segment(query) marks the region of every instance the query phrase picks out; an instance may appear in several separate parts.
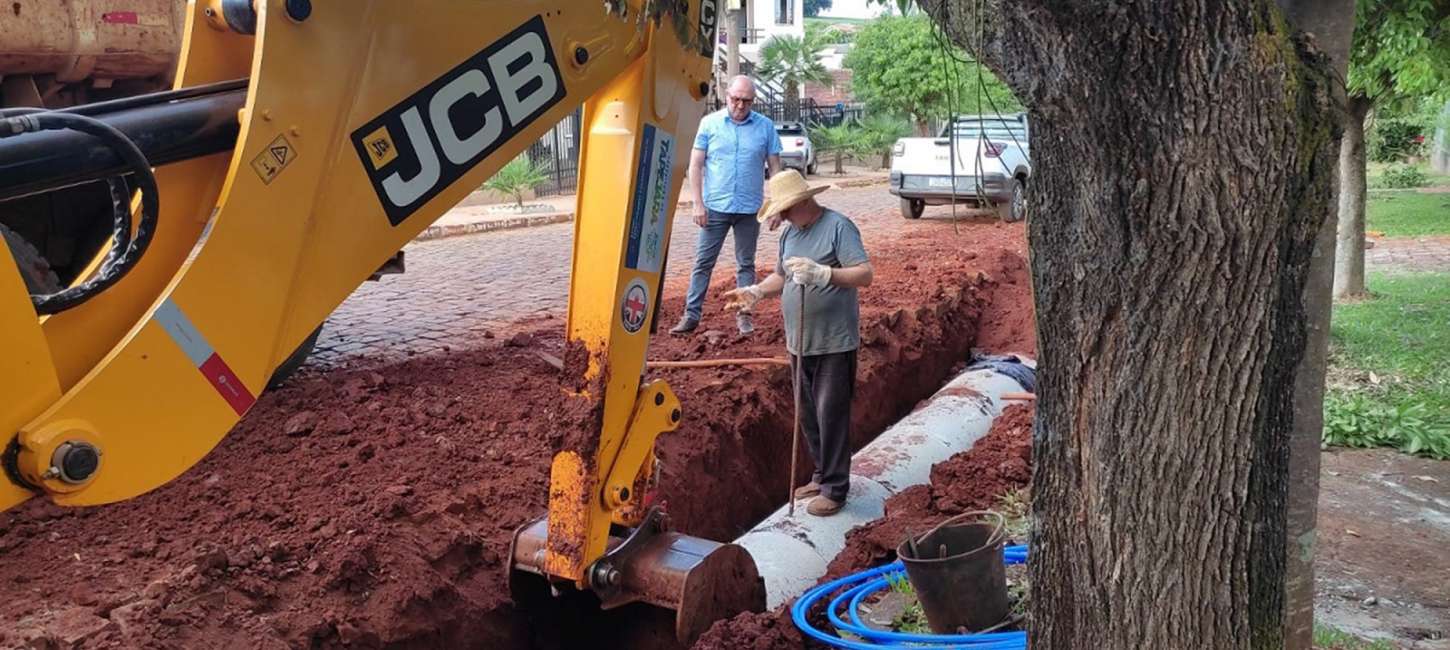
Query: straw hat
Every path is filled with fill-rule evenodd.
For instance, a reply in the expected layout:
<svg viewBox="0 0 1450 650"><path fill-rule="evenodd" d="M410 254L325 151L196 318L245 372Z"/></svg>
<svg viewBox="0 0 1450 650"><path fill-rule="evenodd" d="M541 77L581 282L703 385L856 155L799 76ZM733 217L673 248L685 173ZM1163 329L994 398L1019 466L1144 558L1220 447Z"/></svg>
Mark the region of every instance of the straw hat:
<svg viewBox="0 0 1450 650"><path fill-rule="evenodd" d="M801 201L815 196L827 190L829 186L812 188L797 170L789 169L778 173L770 178L768 186L769 198L762 207L757 216L758 220L762 222L788 209Z"/></svg>

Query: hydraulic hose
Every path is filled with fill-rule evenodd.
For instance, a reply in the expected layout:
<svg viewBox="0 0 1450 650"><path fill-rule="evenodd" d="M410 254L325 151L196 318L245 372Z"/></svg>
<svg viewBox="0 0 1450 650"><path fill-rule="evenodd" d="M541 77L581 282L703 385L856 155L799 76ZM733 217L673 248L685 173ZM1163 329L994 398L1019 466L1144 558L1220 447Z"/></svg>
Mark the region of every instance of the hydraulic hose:
<svg viewBox="0 0 1450 650"><path fill-rule="evenodd" d="M93 136L112 148L128 167L141 196L141 219L132 238L130 194L120 177L108 179L113 219L112 245L99 270L83 283L52 294L31 296L33 305L38 315L56 314L80 305L111 287L133 269L144 254L154 236L159 214L159 191L149 162L133 141L113 127L94 118L78 114L30 109L0 110L0 138L12 137L35 132L53 130L73 130Z"/></svg>
<svg viewBox="0 0 1450 650"><path fill-rule="evenodd" d="M849 575L813 588L805 593L791 608L792 619L797 628L812 639L830 646L850 650L873 650L881 648L899 648L905 645L915 648L967 648L973 650L1026 650L1027 634L1021 631L946 635L891 632L868 627L861 621L858 610L864 599L889 587L893 582L905 580L904 565L898 562ZM807 618L814 604L839 591L830 601L826 609L828 619L838 633L851 635L864 640L846 639L815 628ZM1003 551L1005 564L1018 564L1026 562L1027 546L1008 546ZM842 619L839 612L845 608L850 621Z"/></svg>

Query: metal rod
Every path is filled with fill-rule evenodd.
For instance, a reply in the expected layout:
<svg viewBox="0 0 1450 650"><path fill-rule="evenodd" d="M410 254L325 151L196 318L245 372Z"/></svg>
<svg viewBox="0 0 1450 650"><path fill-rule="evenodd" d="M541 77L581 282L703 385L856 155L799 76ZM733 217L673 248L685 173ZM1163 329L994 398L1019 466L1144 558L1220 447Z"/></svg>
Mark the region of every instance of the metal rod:
<svg viewBox="0 0 1450 650"><path fill-rule="evenodd" d="M803 339L805 312L806 286L802 284L800 290L799 313L797 331L797 351L795 360L794 395L794 406L795 414L792 441L790 474L788 482L788 516L793 517L795 504L795 491L796 485L799 443L801 435L802 407L803 348Z"/></svg>

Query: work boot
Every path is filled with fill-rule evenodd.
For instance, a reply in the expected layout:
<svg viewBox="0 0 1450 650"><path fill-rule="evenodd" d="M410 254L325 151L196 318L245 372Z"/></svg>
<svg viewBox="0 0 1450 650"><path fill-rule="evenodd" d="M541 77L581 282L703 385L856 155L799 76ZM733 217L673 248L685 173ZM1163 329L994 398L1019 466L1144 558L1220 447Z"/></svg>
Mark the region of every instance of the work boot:
<svg viewBox="0 0 1450 650"><path fill-rule="evenodd" d="M819 495L821 491L820 486L817 482L813 481L796 489L794 493L794 499L802 499Z"/></svg>
<svg viewBox="0 0 1450 650"><path fill-rule="evenodd" d="M683 316L676 326L671 329L669 333L678 335L692 332L699 326L699 321L688 316Z"/></svg>
<svg viewBox="0 0 1450 650"><path fill-rule="evenodd" d="M844 500L840 501L835 500L823 495L819 495L808 502L806 509L809 515L824 517L833 515L837 513L843 508L845 504Z"/></svg>
<svg viewBox="0 0 1450 650"><path fill-rule="evenodd" d="M741 312L736 315L737 325L741 335L749 335L754 331L753 316L747 312Z"/></svg>

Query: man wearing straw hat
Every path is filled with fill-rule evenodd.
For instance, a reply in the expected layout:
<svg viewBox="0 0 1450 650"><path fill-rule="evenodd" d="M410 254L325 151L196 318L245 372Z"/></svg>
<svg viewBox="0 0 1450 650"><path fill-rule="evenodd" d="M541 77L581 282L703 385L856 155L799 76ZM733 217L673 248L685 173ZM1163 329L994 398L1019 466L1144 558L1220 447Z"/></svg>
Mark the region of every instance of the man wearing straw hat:
<svg viewBox="0 0 1450 650"><path fill-rule="evenodd" d="M726 292L727 308L746 310L767 297L781 296L787 345L795 371L800 423L816 468L811 482L795 491L795 498L813 497L806 507L811 515L826 516L840 512L849 491L850 419L859 344L859 307L857 289L870 286L874 274L857 227L846 216L822 206L814 198L828 187L811 189L799 172L787 169L769 180L769 198L756 217L762 222L778 215L789 225L780 235L778 261L775 271L760 283Z"/></svg>

